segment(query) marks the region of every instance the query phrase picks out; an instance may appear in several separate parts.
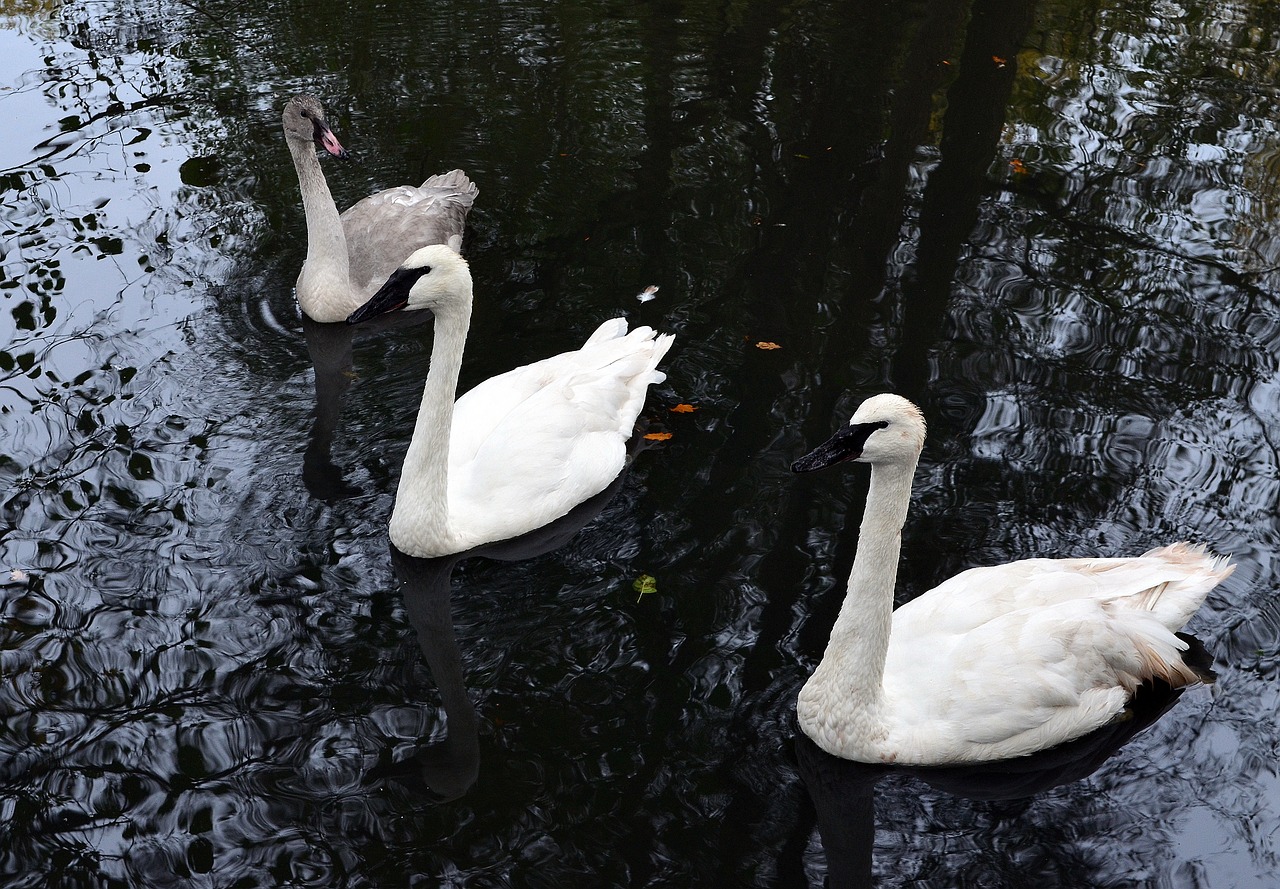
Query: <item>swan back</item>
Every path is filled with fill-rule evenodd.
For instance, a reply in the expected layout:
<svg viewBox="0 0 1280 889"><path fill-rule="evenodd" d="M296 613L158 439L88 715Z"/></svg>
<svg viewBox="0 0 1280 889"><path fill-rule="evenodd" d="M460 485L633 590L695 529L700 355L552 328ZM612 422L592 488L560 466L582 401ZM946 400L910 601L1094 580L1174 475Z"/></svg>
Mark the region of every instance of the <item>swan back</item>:
<svg viewBox="0 0 1280 889"><path fill-rule="evenodd" d="M657 367L674 340L645 326L627 332L625 319L605 321L580 349L562 353L486 380L458 399L449 449L449 518L461 540L501 539L525 532L567 514L574 506L607 488L625 467L627 441L632 435L648 386L666 379ZM393 516L393 530L409 534L409 521Z"/></svg>
<svg viewBox="0 0 1280 889"><path fill-rule="evenodd" d="M363 199L341 214L342 227L348 245L350 282L353 290L362 301L367 300L406 259L416 249L430 245L445 245L458 254L462 248L466 219L478 195L478 188L460 169L431 176L419 186L401 186L387 189Z"/></svg>

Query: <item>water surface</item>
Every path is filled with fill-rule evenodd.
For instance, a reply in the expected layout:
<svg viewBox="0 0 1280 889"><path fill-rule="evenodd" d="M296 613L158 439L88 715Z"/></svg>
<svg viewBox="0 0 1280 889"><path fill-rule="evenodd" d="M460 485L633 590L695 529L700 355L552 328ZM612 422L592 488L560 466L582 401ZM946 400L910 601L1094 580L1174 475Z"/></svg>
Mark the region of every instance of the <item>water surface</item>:
<svg viewBox="0 0 1280 889"><path fill-rule="evenodd" d="M103 1L11 4L0 12L0 294L0 458L3 633L0 637L0 872L13 887L58 886L700 886L1195 886L1270 887L1279 868L1277 521L1280 307L1277 303L1277 9L1250 3L642 3L232 4ZM963 568L1031 555L1133 554L1176 538L1202 542L1239 565L1190 626L1219 657L1218 687L1191 691L1093 770L1067 769L1015 801L902 773L865 775L797 748L793 698L821 654L853 555L866 476L857 470L795 478L787 467L869 394L891 389L921 403L931 426L904 541L903 601ZM462 386L576 344L615 313L676 333L666 383L652 390L642 422L672 439L641 446L629 471L582 525L511 560L418 566L393 559L384 530L430 351L430 321L350 338L301 324L291 290L306 247L301 204L278 125L282 100L301 89L320 95L355 162L324 164L338 203L459 166L481 186L466 245L478 299Z"/></svg>

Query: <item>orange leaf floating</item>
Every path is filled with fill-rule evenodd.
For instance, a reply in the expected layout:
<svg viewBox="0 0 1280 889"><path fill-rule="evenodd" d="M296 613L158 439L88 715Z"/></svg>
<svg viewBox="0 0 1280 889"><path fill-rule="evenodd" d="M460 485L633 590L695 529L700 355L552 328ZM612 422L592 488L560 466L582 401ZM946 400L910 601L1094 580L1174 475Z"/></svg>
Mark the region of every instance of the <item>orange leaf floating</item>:
<svg viewBox="0 0 1280 889"><path fill-rule="evenodd" d="M1003 57L997 55L993 55L992 60L996 65L998 67L1003 67L1007 63L1007 59Z"/></svg>
<svg viewBox="0 0 1280 889"><path fill-rule="evenodd" d="M643 436L644 439L654 441L665 441L672 438L673 434L669 432L654 432L652 433L648 433Z"/></svg>
<svg viewBox="0 0 1280 889"><path fill-rule="evenodd" d="M1015 174L1024 174L1027 172L1027 168L1025 164L1021 159L1015 158L1010 160L1009 164Z"/></svg>
<svg viewBox="0 0 1280 889"><path fill-rule="evenodd" d="M776 350L781 348L780 344L764 341L760 341L755 344L757 349L766 350Z"/></svg>
<svg viewBox="0 0 1280 889"><path fill-rule="evenodd" d="M670 408L671 412L680 413L691 413L697 410L699 408L687 403L681 403Z"/></svg>

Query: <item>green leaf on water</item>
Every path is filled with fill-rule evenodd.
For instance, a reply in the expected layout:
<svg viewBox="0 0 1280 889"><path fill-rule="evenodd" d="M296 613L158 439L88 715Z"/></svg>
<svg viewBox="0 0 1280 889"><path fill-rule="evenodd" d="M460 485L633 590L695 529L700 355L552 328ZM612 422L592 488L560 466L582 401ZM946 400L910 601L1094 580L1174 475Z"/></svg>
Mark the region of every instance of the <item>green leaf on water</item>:
<svg viewBox="0 0 1280 889"><path fill-rule="evenodd" d="M648 574L641 574L633 583L633 589L640 593L637 599L637 603L647 594L657 593L656 579Z"/></svg>

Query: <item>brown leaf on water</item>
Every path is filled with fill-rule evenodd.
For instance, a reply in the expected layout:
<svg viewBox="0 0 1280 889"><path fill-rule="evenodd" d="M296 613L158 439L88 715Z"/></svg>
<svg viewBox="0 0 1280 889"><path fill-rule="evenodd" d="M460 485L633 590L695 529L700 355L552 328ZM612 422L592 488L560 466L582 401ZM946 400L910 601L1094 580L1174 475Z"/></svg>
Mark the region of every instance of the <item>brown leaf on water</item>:
<svg viewBox="0 0 1280 889"><path fill-rule="evenodd" d="M681 403L670 408L671 412L680 413L691 413L697 410L698 408L691 404L685 403Z"/></svg>
<svg viewBox="0 0 1280 889"><path fill-rule="evenodd" d="M643 436L644 439L654 441L665 441L670 440L673 436L673 434L669 432L651 432L653 433L648 433Z"/></svg>
<svg viewBox="0 0 1280 889"><path fill-rule="evenodd" d="M1014 158L1010 160L1009 164L1012 170L1016 174L1027 174L1027 168L1024 162L1018 158Z"/></svg>
<svg viewBox="0 0 1280 889"><path fill-rule="evenodd" d="M761 341L755 344L757 349L766 350L776 350L782 347L778 344L773 342Z"/></svg>

